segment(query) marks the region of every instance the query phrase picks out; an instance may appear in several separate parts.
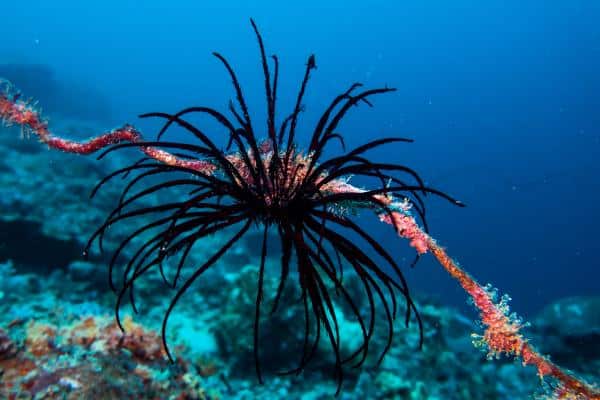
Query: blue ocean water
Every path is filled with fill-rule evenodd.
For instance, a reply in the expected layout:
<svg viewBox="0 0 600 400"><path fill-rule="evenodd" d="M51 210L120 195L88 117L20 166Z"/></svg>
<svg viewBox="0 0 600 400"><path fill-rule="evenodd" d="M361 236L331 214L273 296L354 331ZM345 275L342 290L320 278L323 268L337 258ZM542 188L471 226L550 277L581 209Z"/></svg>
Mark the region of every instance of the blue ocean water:
<svg viewBox="0 0 600 400"><path fill-rule="evenodd" d="M225 110L234 93L227 74L210 52L219 51L229 59L239 75L256 125L264 126L266 114L259 53L248 19L254 17L263 35L268 54L278 54L281 64L279 96L282 115L292 108L308 56L315 53L318 68L310 79L298 135L309 132L329 101L358 80L368 86L394 86L398 91L375 99L373 109L363 105L352 112L340 128L350 148L376 137L394 135L413 138L415 142L372 153L377 160L406 164L419 171L428 184L446 191L468 205L462 209L433 198L428 203L430 233L481 282L490 282L511 296L514 309L528 319L549 303L570 296L598 296L600 292L597 229L600 224L600 29L600 3L593 1L547 2L488 1L360 2L356 1L252 2L147 1L59 2L8 2L2 5L0 64L42 65L54 73L53 84L67 89L47 107L91 120L110 128L129 121L145 132L154 132L156 125L135 116L148 111L175 111L191 105L208 105ZM467 309L463 291L428 257L405 274L413 288L451 306ZM409 259L411 254L384 225L372 224L376 237L390 249L398 248L398 259ZM44 100L44 81L30 86L34 96ZM27 73L13 82L18 86L28 86Z"/></svg>

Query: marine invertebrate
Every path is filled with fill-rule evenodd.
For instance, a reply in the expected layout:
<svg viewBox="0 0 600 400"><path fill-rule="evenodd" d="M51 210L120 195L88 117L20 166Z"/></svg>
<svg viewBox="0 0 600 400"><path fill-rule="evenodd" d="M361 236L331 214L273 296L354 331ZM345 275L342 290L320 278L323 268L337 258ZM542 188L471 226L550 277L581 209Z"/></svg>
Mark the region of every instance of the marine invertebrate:
<svg viewBox="0 0 600 400"><path fill-rule="evenodd" d="M494 292L480 285L454 262L427 233L422 195L430 193L440 196L458 205L463 205L442 192L425 186L416 172L405 166L371 161L363 154L376 147L409 140L397 137L375 140L339 156L324 159L324 148L335 140L344 141L336 128L351 108L375 95L392 91L389 87L355 92L361 85L355 84L334 99L317 123L305 153L297 150L295 134L303 98L311 72L316 66L314 56L309 57L294 109L279 125L275 123L279 59L273 57L274 70L271 74L262 39L252 21L259 44L267 102L267 139L259 142L236 74L224 57L215 52L232 79L239 109L231 103L230 108L235 124L218 111L207 107L192 107L174 114L150 113L142 116L162 118L165 122L155 141L146 141L130 124L80 144L51 135L45 122L34 108L6 89L0 96L0 116L5 122L17 124L34 134L51 148L81 154L88 154L111 145L99 158L117 149L136 147L146 155L142 160L109 175L99 183L94 192L116 176L134 174L115 209L89 240L99 242L111 224L144 215L156 215L157 219L133 231L116 251L110 265L111 286L117 290L112 278L119 253L136 237L151 232L151 238L140 246L124 268L117 304L117 314L124 297L128 295L135 308L135 281L152 269L158 269L167 283L177 289L164 318L162 331L164 339L169 315L186 290L255 224L263 228L254 328L256 369L260 381L259 322L264 294L262 288L265 269L267 231L271 228L278 232L282 245L281 276L272 311L276 310L281 292L289 277L291 263L294 256L305 315L305 336L298 368L288 372L300 372L310 360L322 335L327 338L336 356L335 375L341 385L343 363L359 365L364 361L374 329L375 301L380 299L388 326L388 343L382 355L390 348L397 305L394 290L400 293L406 301L405 319L407 323L413 315L420 320L401 272L393 257L351 218L351 211L366 209L374 211L382 221L393 226L399 236L408 239L419 255L431 252L466 291L479 311L485 331L481 339L493 356L503 353L523 359L524 364L533 364L541 377L551 377L557 381L555 395L560 398L600 398L598 391L565 372L536 351L521 334L522 323L509 315L505 300L496 300ZM362 343L351 355L340 355L340 337L330 288L347 302L361 326ZM217 231L238 226L237 231L178 288L177 284L187 256L197 241ZM228 151L235 144L235 152L224 151L200 129L183 118L190 114L204 114L213 118L229 135ZM358 309L341 281L342 262L343 258L359 277L370 306L367 318ZM189 196L183 200L135 210L135 202L153 193L176 187L189 187ZM195 136L197 144L163 141L162 136L174 124ZM176 276L169 281L162 267L162 261L173 255L180 256ZM185 174L150 185L131 195L133 186L144 180L165 174L174 177L178 173ZM374 188L361 189L348 183L351 175L369 179ZM374 251L384 264L384 268L366 254L364 247ZM362 247L341 234L339 230L349 232L362 241ZM417 223L413 211L421 220L423 228Z"/></svg>
<svg viewBox="0 0 600 400"><path fill-rule="evenodd" d="M178 272L171 283L163 274L164 281L176 288L187 256L196 242L218 231L234 227L237 232L218 249L178 288L165 314L162 330L164 340L169 316L177 303L194 282L256 224L263 232L254 321L254 354L258 379L262 381L259 348L259 335L261 307L265 296L263 282L267 252L267 239L270 228L278 233L283 251L281 259L281 276L271 313L277 310L281 293L293 269L300 287L306 322L301 357L295 372L303 370L312 357L322 336L328 341L335 354L335 376L341 384L343 363L361 365L365 359L375 324L375 297L382 302L388 326L388 343L380 359L392 343L393 321L398 309L394 289L406 299L405 319L407 324L413 315L420 320L400 268L390 254L344 213L344 208L365 207L390 216L396 208L414 206L424 220L424 208L420 195L432 193L459 204L447 195L424 185L416 172L406 166L380 163L367 159L364 154L372 148L409 139L391 138L375 140L337 157L324 158L325 147L334 139L344 140L335 130L351 107L378 94L390 92L391 88L372 89L353 94L361 85L355 84L336 98L324 112L315 128L306 153L298 152L295 143L296 128L303 98L311 72L316 67L314 55L308 59L293 112L277 127L275 115L278 71L278 60L274 58L275 72L271 75L261 36L253 23L259 45L263 69L267 102L267 139L259 143L240 84L232 67L221 54L214 54L224 65L233 82L240 112L231 104L230 109L240 127L216 110L208 107L192 107L174 114L150 113L141 116L166 119L156 141L119 144L101 154L100 158L117 149L132 147L146 148L150 145L165 150L178 150L182 159L209 158L219 174L204 170L194 170L175 164L144 160L110 174L98 184L93 193L116 176L130 173L134 176L125 189L119 204L91 237L86 252L95 239L101 240L108 227L138 216L156 215L155 219L146 223L126 238L113 256L110 266L111 286L115 289L112 277L115 264L126 245L150 231L152 237L139 246L125 268L117 302L117 316L123 298L128 292L133 305L135 281L154 268L159 269L168 256L180 256ZM362 328L362 344L349 355L340 353L340 333L331 289L337 290L353 311ZM193 113L206 114L214 118L227 132L237 151L227 154L198 127L187 122L183 117ZM350 266L360 278L371 308L367 319L362 314L341 280L342 261ZM171 203L139 209L135 207L137 201L158 191L182 186L189 188L189 197ZM376 189L367 191L347 190L340 178L350 174L375 180ZM198 144L162 141L162 137L172 125L178 125L196 137ZM161 174L174 175L131 196L132 186ZM363 244L349 240L335 228L353 232ZM378 253L384 265L376 263L367 253L366 247ZM406 202L400 205L384 200L392 196L402 196Z"/></svg>

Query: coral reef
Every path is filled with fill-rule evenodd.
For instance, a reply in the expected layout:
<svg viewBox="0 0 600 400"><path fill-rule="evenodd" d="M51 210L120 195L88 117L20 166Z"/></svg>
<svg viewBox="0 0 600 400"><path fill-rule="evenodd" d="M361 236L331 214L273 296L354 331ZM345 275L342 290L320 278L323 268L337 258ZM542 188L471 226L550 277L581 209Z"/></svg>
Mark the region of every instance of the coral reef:
<svg viewBox="0 0 600 400"><path fill-rule="evenodd" d="M150 327L159 327L161 316L159 311L136 316L136 323L125 317L126 331L124 337L116 326L112 317L105 316L112 306L112 299L93 295L86 282L71 280L69 271L58 270L44 277L44 291L40 293L39 282L42 277L39 273L18 274L10 263L0 264L0 292L4 293L0 306L0 355L0 382L25 386L19 398L33 398L33 393L48 398L108 398L170 398L183 392L191 398L224 399L255 399L259 398L297 400L330 398L334 385L330 378L331 359L323 361L312 375L305 373L298 377L268 379L264 385L256 385L251 354L252 337L248 312L252 310L257 266L251 264L239 270L232 265L223 265L173 317L173 341L176 345L176 366L165 361L158 335ZM435 399L446 398L491 400L528 398L536 389L535 371L509 362L487 363L482 355L472 351L469 334L474 328L473 324L455 310L439 307L434 299L419 298L425 329L425 343L422 351L417 351L418 331L414 325L407 330L399 320L397 330L403 331L379 368L373 368L373 359L347 377L348 389L340 394L339 399ZM302 309L296 306L277 316L281 322L262 331L269 346L264 347L264 357L283 358L286 347L297 341L298 333L286 336ZM552 331L557 339L549 343L569 342L569 332L561 331L560 320L549 318L541 332L531 331L532 337ZM589 359L577 369L593 378L600 358ZM342 337L351 341L355 331L351 320L343 326ZM374 350L385 344L384 336L373 339ZM290 287L289 297L298 294ZM199 335L202 326L208 333ZM265 285L276 284L271 278ZM553 348L545 348L551 355Z"/></svg>
<svg viewBox="0 0 600 400"><path fill-rule="evenodd" d="M341 228L347 228L368 242L386 260L392 258L350 220L339 217L362 208L373 210L382 222L392 225L400 237L407 239L419 254L431 253L464 290L478 311L483 331L475 340L476 345L485 349L489 358L499 358L502 354L534 367L538 375L549 387L548 396L557 399L600 399L600 391L571 372L561 368L533 346L522 330L527 325L509 310L507 296L498 298L495 289L480 284L448 255L446 251L416 223L412 211L423 217L420 196L409 204L396 193L430 192L441 196L458 205L462 203L424 185L410 168L358 160L356 156L391 139L374 141L316 167L324 142L341 137L333 131L347 110L371 94L391 91L387 88L351 94L356 85L336 99L320 120L328 129L317 128L306 156L297 157L293 134L309 72L315 67L314 57L310 56L291 124L285 157L279 158L274 121L274 97L262 40L252 21L261 49L267 90L269 141L257 146L239 85L228 63L219 55L232 77L244 120L230 107L244 129L237 129L213 109L187 109L176 115L156 113L146 115L166 118L165 130L173 121L194 133L207 147L194 147L192 151L209 157L193 157L167 152L161 148L190 150L183 143L144 142L140 132L128 124L86 141L69 140L51 134L47 122L30 102L22 100L7 83L0 90L0 119L5 123L19 125L23 134L32 134L49 147L68 153L89 154L117 143L113 148L136 147L147 157L159 162L161 172L170 168L184 170L212 183L218 172L231 177L224 187L236 191L252 186L250 205L258 204L270 219L289 222L290 211L303 212L316 204L326 208L320 213L310 208L311 213ZM215 364L201 360L195 375L188 375L189 365L178 359L165 378L156 371L164 368L164 354L170 356L165 339L128 320L123 324L132 331L123 335L114 323L87 316L68 326L47 321L25 318L9 324L10 330L1 335L3 395L13 399L24 393L33 397L58 398L70 395L94 397L141 398L147 396L177 398L202 398L206 396L196 384L190 385L190 376L215 376ZM361 370L356 385L366 398L402 398L447 397L457 393L456 387L448 392L442 383L449 372L469 374L465 367L430 339L431 353L426 348L418 355L403 360L405 346L396 344L373 379L361 378L370 371L365 367ZM337 280L336 268L321 260L320 242L316 241L319 253L309 254L305 242L295 246L304 299L309 297L317 319L317 327L324 327L335 352L336 375L341 383L341 350L339 328L351 334L356 327L352 323L337 324L344 312L335 308L320 277L312 270L311 257L320 260L322 270L345 291ZM340 251L363 281L374 314L373 296L366 279L389 277L347 239L326 227L324 222L316 226L330 246ZM178 117L192 111L207 112L228 128L240 152L225 155L198 130ZM260 382L257 353L258 329L266 248L263 240L258 291L249 297L244 282L237 282L240 291L223 300L245 313L247 298L255 298L256 316L253 324L256 367ZM229 339L241 330L251 330L234 323L229 309L215 333L231 332L221 342L221 351L230 355L245 354L245 343ZM277 195L286 190L289 198L306 188L306 179L318 188L301 208L280 208ZM468 388L469 376L461 378L461 397L498 395L496 386L480 381L472 393ZM381 177L382 188L364 190L349 184L347 176L359 174ZM435 388L429 387L426 379L403 374L400 361L409 364L420 361L419 365L408 370L447 372L428 378L436 382ZM407 171L420 182L414 186L402 184L380 171L392 168ZM203 266L188 279L169 305L161 330L166 333L166 322L178 299L203 271ZM284 316L272 342L286 334L292 339L296 317ZM125 271L122 295L129 289L133 294L133 281L150 267L136 268L131 277ZM270 357L275 357L289 350L285 340L272 346ZM252 219L248 219L244 228L219 251L224 252L249 229ZM387 303L378 286L372 285L379 294L392 332L394 328ZM399 288L407 302L407 321L414 306L405 284ZM362 328L363 343L355 354L367 349L372 335ZM23 348L15 347L13 335L22 326ZM96 233L102 235L110 224L112 216L121 211L123 202ZM419 329L417 336L435 336L436 328ZM331 112L343 100L347 100L329 124ZM242 359L231 363L235 371L248 362ZM226 378L223 383L230 393L236 389ZM305 344L300 371L308 360ZM28 202L42 208L47 199ZM211 267L218 252L203 265ZM12 175L12 164L0 165ZM333 211L327 208L338 201L342 204ZM321 390L308 381L314 395ZM241 276L250 275L256 277L256 273L248 269ZM162 250L160 272L167 253ZM249 152L241 137L253 146ZM360 312L353 311L362 327ZM283 397L290 397L284 388L280 388ZM202 227L202 236L212 230ZM347 167L349 161L359 163ZM209 219L204 226L216 222ZM304 235L299 229L295 237ZM8 207L16 208L9 200Z"/></svg>
<svg viewBox="0 0 600 400"><path fill-rule="evenodd" d="M218 398L217 394L208 394L189 370L189 366L182 357L174 366L166 361L159 337L154 333L128 320L129 333L123 335L111 318L90 316L82 318L64 326L34 321L10 326L11 336L24 337L22 345L17 352L16 345L4 334L0 332L0 347L3 351L0 360L1 381L0 397L12 400L26 398L49 399L149 399L208 400Z"/></svg>

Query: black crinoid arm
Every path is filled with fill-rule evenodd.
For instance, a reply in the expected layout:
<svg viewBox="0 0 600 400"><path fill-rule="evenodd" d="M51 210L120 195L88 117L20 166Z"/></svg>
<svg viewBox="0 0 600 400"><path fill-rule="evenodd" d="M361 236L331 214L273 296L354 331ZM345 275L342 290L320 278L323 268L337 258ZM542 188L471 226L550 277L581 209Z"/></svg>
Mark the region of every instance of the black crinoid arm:
<svg viewBox="0 0 600 400"><path fill-rule="evenodd" d="M369 105L373 96L393 91L388 87L361 91L361 85L356 83L335 98L316 123L305 153L297 150L295 136L304 94L312 71L316 68L314 55L309 57L293 111L278 122L276 116L279 63L277 56L266 57L262 38L255 24L251 21L259 45L267 104L267 126L257 130L267 137L258 139L241 86L232 67L222 55L215 53L233 82L236 98L229 106L230 117L210 107L191 107L175 113L148 113L141 117L162 119L164 123L155 141L114 145L99 157L121 148L153 146L172 153L183 159L210 161L216 168L216 173L168 165L146 158L110 174L98 184L93 193L116 177L128 177L127 183L118 204L89 240L88 247L96 241L101 245L108 227L117 224L125 225L132 219L143 219L141 226L129 232L112 255L109 274L111 288L118 293L116 308L118 320L120 307L128 297L135 311L135 285L148 272L157 270L175 293L167 307L162 326L163 343L170 359L171 353L165 338L170 314L192 284L196 281L252 229L261 229L260 256L253 327L256 374L262 383L259 341L262 306L267 296L271 296L270 313L278 313L285 285L297 285L301 294L298 306L304 309L303 337L296 367L285 373L300 373L315 357L320 340L328 343L335 357L333 371L340 391L345 365L360 366L366 359L376 326L376 316L382 316L387 325L387 341L377 360L382 360L392 343L398 296L403 299L403 318L406 324L413 319L418 324L422 339L421 321L403 275L393 256L353 219L352 209L368 208L380 215L391 214L397 206L389 199L399 199L409 204L425 224L424 195L433 194L460 205L446 194L426 186L415 171L405 166L371 161L365 154L373 148L411 140L400 138L378 139L334 157L325 158L324 150L332 141L344 143L336 128L351 108L361 103ZM347 355L341 351L341 336L336 303L343 303L360 327L361 343ZM277 288L273 293L264 293L269 232L278 235L281 246ZM224 234L227 239L188 274L181 274L195 244L216 233ZM186 118L196 114L207 115L228 133L229 144L221 149L212 138ZM149 206L146 200L159 192L185 189L186 195L161 204ZM164 141L162 135L174 125L192 134L189 142ZM362 291L361 298L344 284L343 269L352 270ZM374 186L369 190L359 190L346 183L349 176L370 179ZM178 257L176 274L168 278L163 270L163 260ZM118 285L114 275L126 248L130 249Z"/></svg>

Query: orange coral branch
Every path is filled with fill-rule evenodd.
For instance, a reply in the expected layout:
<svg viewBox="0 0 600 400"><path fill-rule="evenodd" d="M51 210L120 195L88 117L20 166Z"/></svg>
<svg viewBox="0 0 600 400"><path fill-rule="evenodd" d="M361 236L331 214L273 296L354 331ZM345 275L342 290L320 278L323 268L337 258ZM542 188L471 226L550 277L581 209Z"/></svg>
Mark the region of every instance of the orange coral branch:
<svg viewBox="0 0 600 400"><path fill-rule="evenodd" d="M474 335L476 346L486 346L488 350L488 358L497 357L503 354L517 358L521 358L523 365L533 365L541 378L550 377L557 380L558 384L553 393L553 398L558 399L591 400L600 400L600 391L562 369L537 351L521 333L521 329L525 324L513 314L509 314L508 301L510 297L504 296L498 301L496 291L490 286L482 286L453 260L440 245L420 228L412 216L398 212L402 215L394 215L396 221L381 216L382 221L397 227L401 236L411 241L419 253L423 252L423 245L429 250L444 268L462 287L472 300L480 315L481 322L485 328L483 336Z"/></svg>
<svg viewBox="0 0 600 400"><path fill-rule="evenodd" d="M494 292L482 286L471 276L449 257L443 248L430 238L428 247L439 262L463 288L471 298L479 311L481 320L485 327L485 331L482 340L487 346L489 350L489 355L499 355L503 353L515 357L520 357L525 365L532 365L536 367L538 374L541 378L548 376L557 380L559 384L554 394L559 399L585 399L600 400L600 392L586 383L566 372L537 351L523 336L520 332L523 323L514 317L508 314L508 307L504 299L499 302L494 302Z"/></svg>
<svg viewBox="0 0 600 400"><path fill-rule="evenodd" d="M19 94L13 94L11 84L0 79L0 121L8 125L19 125L23 131L35 135L43 143L54 149L65 152L86 155L90 154L114 144L126 142L137 143L144 141L141 133L131 125L126 125L85 141L81 142L74 141L55 136L49 130L47 121L43 118L38 110L27 101L21 100ZM141 151L149 157L167 165L195 170L203 173L212 174L216 168L212 163L204 160L188 160L179 158L169 152L150 146L140 146Z"/></svg>

